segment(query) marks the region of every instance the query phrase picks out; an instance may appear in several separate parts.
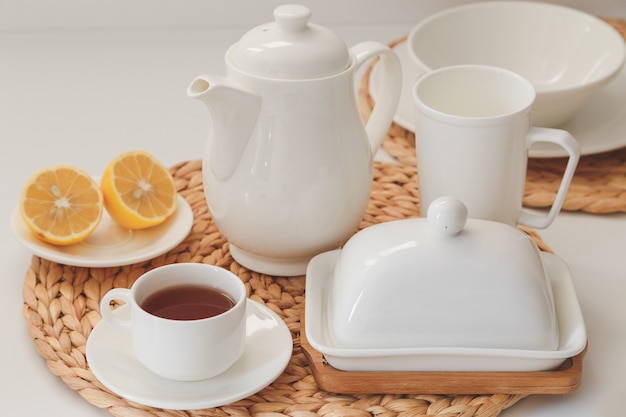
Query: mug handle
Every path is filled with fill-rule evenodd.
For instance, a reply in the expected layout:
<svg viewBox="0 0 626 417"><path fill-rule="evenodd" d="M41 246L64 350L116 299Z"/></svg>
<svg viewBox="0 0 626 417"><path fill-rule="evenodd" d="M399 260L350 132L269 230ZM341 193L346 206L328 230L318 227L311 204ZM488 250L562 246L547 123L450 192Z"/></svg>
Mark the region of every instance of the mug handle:
<svg viewBox="0 0 626 417"><path fill-rule="evenodd" d="M565 150L569 156L566 168L554 201L549 212L545 215L540 215L534 214L526 210L522 210L518 223L532 228L543 229L549 226L560 212L580 157L580 145L569 133L563 130L548 128L534 127L529 130L528 137L530 144L542 142L556 144Z"/></svg>
<svg viewBox="0 0 626 417"><path fill-rule="evenodd" d="M131 327L131 320L124 319L114 314L110 306L111 301L116 300L123 301L130 306L132 301L131 290L126 288L113 288L104 295L100 303L100 308L102 319L109 324L122 330L129 331Z"/></svg>
<svg viewBox="0 0 626 417"><path fill-rule="evenodd" d="M355 70L375 56L380 56L379 66L381 64L383 84L380 89L380 95L377 99L370 116L365 126L373 157L380 147L393 119L399 101L402 85L402 71L399 59L393 50L384 44L374 41L365 41L354 46L350 49L354 54L356 58Z"/></svg>

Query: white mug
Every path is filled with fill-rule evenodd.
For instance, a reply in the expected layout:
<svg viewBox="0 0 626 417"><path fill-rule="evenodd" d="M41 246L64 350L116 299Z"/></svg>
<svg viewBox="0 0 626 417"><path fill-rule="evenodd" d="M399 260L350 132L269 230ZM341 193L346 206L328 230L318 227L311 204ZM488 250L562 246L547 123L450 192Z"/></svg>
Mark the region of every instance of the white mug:
<svg viewBox="0 0 626 417"><path fill-rule="evenodd" d="M550 225L561 209L580 156L580 146L567 131L530 126L535 91L531 83L514 72L496 67L477 65L459 65L438 69L425 74L414 84L413 95L416 112L416 146L420 201L423 216L432 201L443 196L457 197L467 206L469 217L496 221L513 225L519 224L541 229ZM529 147L535 142L550 142L565 149L569 158L556 198L547 214L536 214L522 208Z"/></svg>
<svg viewBox="0 0 626 417"><path fill-rule="evenodd" d="M244 284L237 276L226 270L212 265L196 263L177 263L156 268L145 273L132 285L131 289L115 288L107 292L101 300L101 312L103 320L108 324L132 332L133 352L141 363L154 373L165 378L182 381L191 381L211 378L225 371L239 359L245 346L246 325L245 314L247 297ZM148 312L142 306L149 297L162 290L186 285L208 287L227 295L235 305L221 314L206 318L187 320L164 318ZM130 306L130 320L126 320L113 313L110 305L113 300L123 301Z"/></svg>

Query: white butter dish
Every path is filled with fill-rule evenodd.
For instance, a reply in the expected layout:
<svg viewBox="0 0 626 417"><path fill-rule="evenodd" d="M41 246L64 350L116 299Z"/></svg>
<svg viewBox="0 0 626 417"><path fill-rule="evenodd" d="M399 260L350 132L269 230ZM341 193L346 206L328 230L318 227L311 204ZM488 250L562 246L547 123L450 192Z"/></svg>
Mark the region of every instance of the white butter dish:
<svg viewBox="0 0 626 417"><path fill-rule="evenodd" d="M323 354L327 362L336 369L347 371L471 371L531 372L551 370L557 367L567 359L573 357L583 351L587 342L586 330L582 314L567 265L558 257L549 253L541 253L541 258L553 291L557 318L559 325L559 346L554 350L496 349L488 348L436 347L364 349L345 348L334 345L328 333L329 321L327 305L328 301L327 292L330 286L333 272L340 255L340 249L319 255L310 262L307 275L305 317L306 334L309 342L314 349Z"/></svg>

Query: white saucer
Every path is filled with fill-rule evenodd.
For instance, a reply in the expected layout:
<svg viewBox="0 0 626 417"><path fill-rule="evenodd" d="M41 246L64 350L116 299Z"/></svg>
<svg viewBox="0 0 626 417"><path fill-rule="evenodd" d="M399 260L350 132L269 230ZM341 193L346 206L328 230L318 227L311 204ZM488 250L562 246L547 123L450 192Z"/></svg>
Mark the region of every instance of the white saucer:
<svg viewBox="0 0 626 417"><path fill-rule="evenodd" d="M148 406L167 409L189 410L216 407L234 402L247 397L261 390L275 380L287 366L292 354L292 338L289 330L281 318L265 306L249 299L247 305L247 331L245 351L240 359L225 372L211 379L189 382L174 381L159 377L148 370L133 356L131 334L117 329L102 321L95 326L88 339L86 347L86 354L89 367L97 379L110 390L124 398ZM130 310L125 305L115 310L115 314L128 315Z"/></svg>
<svg viewBox="0 0 626 417"><path fill-rule="evenodd" d="M340 250L335 250L317 256L310 262L306 280L305 329L308 341L313 348L323 354L329 364L339 370L352 371L430 371L481 372L496 371L529 372L550 370L561 364L565 359L575 356L584 350L587 340L585 325L567 265L557 256L547 253L541 254L546 273L552 285L560 334L559 346L557 350L535 350L443 347L414 348L350 349L334 345L328 331L329 321L326 302L334 270L340 254Z"/></svg>
<svg viewBox="0 0 626 417"><path fill-rule="evenodd" d="M604 152L626 146L626 67L625 65L613 81L598 91L573 115L569 121L558 127L571 133L581 145L581 155L586 155ZM400 99L394 119L397 124L410 131L415 131L413 99L411 89L416 80L416 71L409 55L406 42L402 42L393 47L401 62L403 77L403 86ZM561 148L547 144L536 144L530 150L529 155L536 158L555 157L566 157L567 153ZM371 72L369 88L372 98L376 100L380 83L380 73L376 65Z"/></svg>
<svg viewBox="0 0 626 417"><path fill-rule="evenodd" d="M120 227L112 220L105 210L100 224L92 234L84 240L73 245L63 246L49 244L37 238L24 223L17 207L13 211L11 219L11 227L18 240L38 256L62 264L86 267L106 267L127 265L151 259L164 253L175 247L188 235L193 223L193 213L187 201L179 195L177 211L163 223L157 226L140 230L131 230Z"/></svg>

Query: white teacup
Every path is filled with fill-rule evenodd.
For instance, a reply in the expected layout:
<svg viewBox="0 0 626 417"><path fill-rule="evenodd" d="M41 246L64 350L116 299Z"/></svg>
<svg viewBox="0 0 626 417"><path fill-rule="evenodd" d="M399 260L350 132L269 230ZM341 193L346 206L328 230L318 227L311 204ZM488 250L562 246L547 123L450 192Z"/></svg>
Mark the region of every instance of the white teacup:
<svg viewBox="0 0 626 417"><path fill-rule="evenodd" d="M423 216L432 201L443 196L457 197L467 206L469 217L496 221L513 225L519 224L541 229L549 226L560 211L580 156L580 146L567 131L531 126L531 115L536 93L531 83L514 72L496 67L477 65L459 65L442 68L425 74L414 84L413 95L416 111L416 145L420 198ZM529 147L535 142L547 142L555 144L566 150L569 158L556 198L547 214L536 214L522 208Z"/></svg>
<svg viewBox="0 0 626 417"><path fill-rule="evenodd" d="M239 359L245 346L246 324L245 316L247 296L244 284L238 277L225 269L210 265L197 263L177 263L156 268L145 273L133 284L131 289L115 288L107 292L101 301L101 311L103 320L111 325L131 332L134 353L139 361L156 375L173 380L188 381L208 379L225 371ZM211 293L204 294L206 287L230 298L232 307L223 307L224 312L211 316L216 313L202 310L214 308L207 305L193 305L193 303L205 304ZM130 306L130 320L126 320L113 313L110 305L113 300L122 301ZM161 301L160 311L146 304L147 300L155 298L160 291L170 291ZM182 305L175 306L173 291L183 292ZM192 293L204 295L192 303L190 299ZM194 291L179 288L192 286Z"/></svg>

